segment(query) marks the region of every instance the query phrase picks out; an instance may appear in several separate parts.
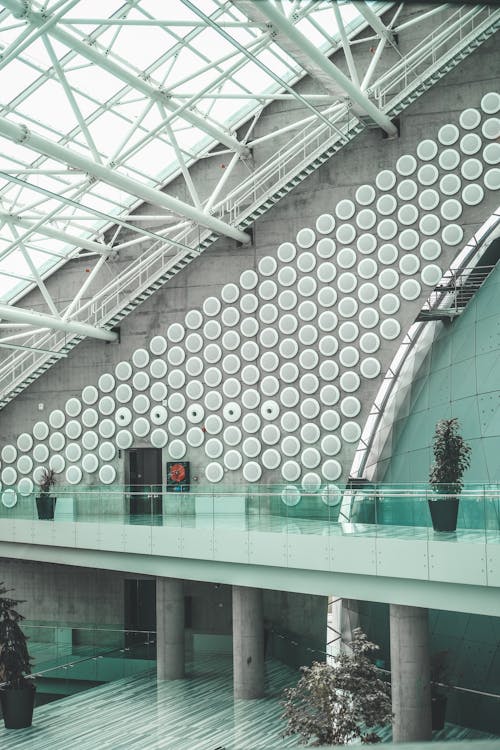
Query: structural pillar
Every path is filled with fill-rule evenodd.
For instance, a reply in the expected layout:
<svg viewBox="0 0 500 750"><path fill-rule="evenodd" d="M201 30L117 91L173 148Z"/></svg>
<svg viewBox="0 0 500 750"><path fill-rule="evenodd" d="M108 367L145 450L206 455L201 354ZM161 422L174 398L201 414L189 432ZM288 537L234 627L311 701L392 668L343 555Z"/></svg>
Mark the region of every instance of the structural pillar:
<svg viewBox="0 0 500 750"><path fill-rule="evenodd" d="M184 597L182 581L168 578L156 577L156 612L157 634L157 676L159 680L171 680L183 678L185 669Z"/></svg>
<svg viewBox="0 0 500 750"><path fill-rule="evenodd" d="M428 610L423 608L390 604L390 639L392 686L393 742L406 742L429 741L432 735L431 720L430 667Z"/></svg>
<svg viewBox="0 0 500 750"><path fill-rule="evenodd" d="M262 590L248 587L232 586L233 641L233 662L234 698L249 699L262 697L264 693L264 631Z"/></svg>

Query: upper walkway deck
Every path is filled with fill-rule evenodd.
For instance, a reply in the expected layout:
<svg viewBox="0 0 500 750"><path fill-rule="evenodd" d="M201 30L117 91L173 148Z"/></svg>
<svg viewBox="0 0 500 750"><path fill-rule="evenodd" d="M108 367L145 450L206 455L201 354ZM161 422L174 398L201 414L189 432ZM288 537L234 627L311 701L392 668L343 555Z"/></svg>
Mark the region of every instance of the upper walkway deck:
<svg viewBox="0 0 500 750"><path fill-rule="evenodd" d="M428 489L421 487L379 487L344 492L342 500L302 494L297 506L282 502L282 489L253 488L227 493L203 490L183 494L146 491L131 493L125 488L58 488L55 521L38 520L34 497L21 498L13 508L2 508L0 519L0 556L180 578L338 596L484 614L500 615L500 537L499 516L500 490L491 486L467 487L460 500L459 522L457 532L433 532L427 504ZM284 496L289 503L292 495Z"/></svg>

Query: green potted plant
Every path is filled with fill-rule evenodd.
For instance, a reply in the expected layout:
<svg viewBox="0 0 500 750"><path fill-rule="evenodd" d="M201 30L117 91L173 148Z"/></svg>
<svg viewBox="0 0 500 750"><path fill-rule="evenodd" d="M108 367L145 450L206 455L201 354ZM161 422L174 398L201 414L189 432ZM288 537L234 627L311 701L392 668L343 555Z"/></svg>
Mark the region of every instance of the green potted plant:
<svg viewBox="0 0 500 750"><path fill-rule="evenodd" d="M434 530L439 531L456 531L459 502L459 495L463 486L463 475L470 465L471 448L465 441L460 432L460 426L457 418L440 419L436 425L433 441L433 449L434 461L430 470L429 481L435 493L432 497L427 497Z"/></svg>
<svg viewBox="0 0 500 750"><path fill-rule="evenodd" d="M27 646L27 639L19 624L24 618L16 609L20 602L5 595L9 593L4 584L0 582L0 699L5 726L8 729L31 727L35 695L35 687L33 681L26 679L26 675L31 674L31 659Z"/></svg>
<svg viewBox="0 0 500 750"><path fill-rule="evenodd" d="M52 488L56 482L56 475L54 470L46 467L43 470L42 476L39 482L40 493L36 499L38 518L44 520L53 520L55 510L56 498L50 494Z"/></svg>
<svg viewBox="0 0 500 750"><path fill-rule="evenodd" d="M301 743L310 746L343 745L359 738L363 744L373 744L381 741L375 729L392 723L391 692L390 684L381 678L378 670L371 658L372 653L378 650L378 646L370 642L362 631L358 628L353 631L353 641L349 644L350 652L342 652L333 658L333 663L316 662L310 667L301 667L302 676L295 687L286 689L282 704L284 711L282 716L288 723L284 736L296 734L301 737Z"/></svg>

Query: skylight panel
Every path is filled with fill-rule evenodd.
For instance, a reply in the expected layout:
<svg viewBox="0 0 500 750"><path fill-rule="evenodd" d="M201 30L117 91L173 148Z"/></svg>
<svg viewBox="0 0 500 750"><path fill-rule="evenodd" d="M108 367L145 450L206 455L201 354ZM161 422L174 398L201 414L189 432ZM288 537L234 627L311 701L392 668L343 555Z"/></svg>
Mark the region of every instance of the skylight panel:
<svg viewBox="0 0 500 750"><path fill-rule="evenodd" d="M13 59L8 66L8 74L6 70L0 71L0 105L5 106L38 78L39 73L19 59Z"/></svg>
<svg viewBox="0 0 500 750"><path fill-rule="evenodd" d="M61 134L79 125L76 117L61 86L50 80L41 85L26 98L23 102L18 105L17 110L21 115L26 114L38 120L44 120L49 119Z"/></svg>

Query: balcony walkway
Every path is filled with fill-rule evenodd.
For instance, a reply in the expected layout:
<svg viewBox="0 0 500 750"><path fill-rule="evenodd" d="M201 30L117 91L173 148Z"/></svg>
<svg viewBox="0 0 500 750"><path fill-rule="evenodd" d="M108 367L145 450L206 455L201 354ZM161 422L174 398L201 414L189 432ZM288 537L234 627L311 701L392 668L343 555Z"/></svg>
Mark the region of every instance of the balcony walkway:
<svg viewBox="0 0 500 750"><path fill-rule="evenodd" d="M56 514L56 521L39 520L34 517L32 504L15 507L16 514L4 515L0 520L0 556L123 571L144 574L328 595L332 592L345 597L499 616L500 612L500 531L496 528L459 529L453 533L436 533L430 527L374 523L343 523L325 518L304 518L243 510L238 513L175 513L159 515L130 516L120 512L92 512L90 505L68 520Z"/></svg>

